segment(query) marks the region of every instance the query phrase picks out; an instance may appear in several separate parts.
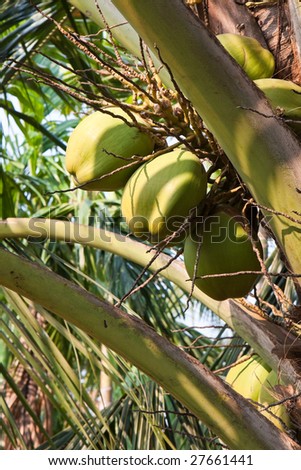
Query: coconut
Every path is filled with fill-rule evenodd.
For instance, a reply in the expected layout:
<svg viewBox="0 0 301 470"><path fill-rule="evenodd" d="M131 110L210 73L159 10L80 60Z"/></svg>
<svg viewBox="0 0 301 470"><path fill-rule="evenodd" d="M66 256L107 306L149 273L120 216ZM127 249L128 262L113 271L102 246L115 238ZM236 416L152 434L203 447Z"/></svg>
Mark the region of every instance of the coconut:
<svg viewBox="0 0 301 470"><path fill-rule="evenodd" d="M253 356L244 356L240 358L241 362L231 367L226 377L226 382L232 386L232 388L246 398L251 400L257 402L262 385L270 373L271 369L257 354Z"/></svg>
<svg viewBox="0 0 301 470"><path fill-rule="evenodd" d="M268 375L265 380L262 384L259 395L258 402L266 407L281 400L283 398L281 394L277 394L277 386L284 384L282 383L277 374L273 369ZM289 415L284 404L279 404L274 406L273 406L266 410L263 410L262 413L279 428L283 430L285 426L290 427L290 420Z"/></svg>
<svg viewBox="0 0 301 470"><path fill-rule="evenodd" d="M217 35L217 38L227 51L243 69L252 80L269 77L273 75L275 68L275 61L273 55L269 50L261 46L261 45L255 38L229 33Z"/></svg>
<svg viewBox="0 0 301 470"><path fill-rule="evenodd" d="M282 116L286 121L286 122L300 138L301 134L301 87L288 80L269 78L271 79L260 79L253 82L262 90L270 104L276 113Z"/></svg>
<svg viewBox="0 0 301 470"><path fill-rule="evenodd" d="M243 224L243 219L239 213L231 207L225 207L218 210L213 214L205 219L200 225L196 227L196 233L190 233L185 242L184 249L184 260L186 268L190 278L193 278L197 256L198 260L196 271L195 285L206 294L216 300L224 300L228 298L235 298L242 297L248 294L258 279L258 274L254 273L249 274L242 272L249 271L260 271L261 267L256 253L253 248L252 242ZM221 276L204 278L201 276L222 274ZM257 241L257 246L261 251L261 245ZM231 273L239 273L231 275Z"/></svg>
<svg viewBox="0 0 301 470"><path fill-rule="evenodd" d="M158 243L166 237L173 234L181 225L189 214L190 210L199 204L206 195L206 185L207 181L205 169L199 159L192 153L184 149L177 149L159 156L139 167L126 184L122 198L122 213L130 229L136 236L146 238L154 243Z"/></svg>
<svg viewBox="0 0 301 470"><path fill-rule="evenodd" d="M130 122L129 115L119 108L107 108L114 116L97 111L89 115L79 123L70 136L67 147L65 164L67 170L71 175L76 186L84 185L82 189L101 191L114 191L122 188L140 163L137 158L137 164L123 169L123 167L134 161L132 157L146 156L152 152L154 147L154 142L150 135L135 127L129 126L120 116ZM137 120L141 123L139 116Z"/></svg>

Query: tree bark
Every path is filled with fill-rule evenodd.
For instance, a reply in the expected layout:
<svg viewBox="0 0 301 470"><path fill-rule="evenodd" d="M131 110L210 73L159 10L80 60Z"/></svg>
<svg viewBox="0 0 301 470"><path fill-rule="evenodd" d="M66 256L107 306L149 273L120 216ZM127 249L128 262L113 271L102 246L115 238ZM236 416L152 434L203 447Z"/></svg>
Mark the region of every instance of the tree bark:
<svg viewBox="0 0 301 470"><path fill-rule="evenodd" d="M273 5L260 4L253 8L253 14L260 27L268 46L275 58L276 65L274 77L287 80L291 80L299 84L301 83L301 67L300 50L299 46L300 42L300 38L298 38L298 22L295 15L295 11L286 3L279 4L277 2ZM295 5L295 0L290 3Z"/></svg>
<svg viewBox="0 0 301 470"><path fill-rule="evenodd" d="M263 47L267 48L267 44L260 28L259 27L257 22L249 10L243 2L238 3L234 0L228 0L226 9L224 0L208 0L208 26L214 34L228 33L239 34L255 38Z"/></svg>

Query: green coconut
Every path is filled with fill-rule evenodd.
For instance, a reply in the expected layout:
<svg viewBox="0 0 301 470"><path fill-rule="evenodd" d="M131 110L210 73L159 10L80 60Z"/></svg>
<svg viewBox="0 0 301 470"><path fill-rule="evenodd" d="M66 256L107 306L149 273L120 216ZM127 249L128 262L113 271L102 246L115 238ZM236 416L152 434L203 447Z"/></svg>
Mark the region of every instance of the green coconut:
<svg viewBox="0 0 301 470"><path fill-rule="evenodd" d="M281 79L269 78L271 79L266 78L266 79L255 80L255 84L261 89L266 96L272 107L280 112L285 116L291 119L301 120L301 87L295 84L291 81Z"/></svg>
<svg viewBox="0 0 301 470"><path fill-rule="evenodd" d="M232 388L246 398L251 400L257 402L262 385L270 373L271 369L257 354L253 356L244 356L240 358L241 362L231 367L226 377L226 382L232 386Z"/></svg>
<svg viewBox="0 0 301 470"><path fill-rule="evenodd" d="M271 52L263 47L261 45L257 40L251 37L243 36L236 34L226 33L217 35L217 38L227 51L243 69L252 80L270 77L273 75L275 68L275 61Z"/></svg>
<svg viewBox="0 0 301 470"><path fill-rule="evenodd" d="M247 233L244 227L242 217L231 207L225 207L217 211L212 215L208 217L200 224L196 228L196 233L190 233L185 242L184 249L184 260L186 268L190 278L193 278L196 260L199 253L199 255L196 273L195 285L206 294L216 300L224 300L228 298L234 298L243 297L248 294L258 279L258 274L253 273L249 274L239 273L245 271L260 271L261 267L257 255L253 249L252 242ZM201 276L209 275L237 273L229 276L221 276L205 278L201 278ZM261 245L257 241L257 246L261 251Z"/></svg>
<svg viewBox="0 0 301 470"><path fill-rule="evenodd" d="M279 378L277 373L272 370L267 376L265 380L262 384L258 398L258 402L265 407L282 400L282 398L279 394L278 396L275 387L283 384ZM284 404L280 404L271 407L267 410L261 412L280 429L284 429L285 425L290 428L290 420L289 415Z"/></svg>
<svg viewBox="0 0 301 470"><path fill-rule="evenodd" d="M207 181L205 169L199 159L191 152L181 149L177 149L163 154L139 167L128 181L124 189L121 206L122 212L130 229L136 236L148 239L153 243L158 243L168 236L173 234L181 225L189 214L190 210L199 204L206 195L206 187Z"/></svg>
<svg viewBox="0 0 301 470"><path fill-rule="evenodd" d="M255 84L263 91L270 104L276 113L282 115L286 122L294 131L301 138L301 87L290 81L279 79L274 79L265 79L255 80Z"/></svg>
<svg viewBox="0 0 301 470"><path fill-rule="evenodd" d="M65 166L67 170L71 175L76 186L84 185L83 189L87 190L106 191L114 191L123 187L131 175L137 168L139 164L120 170L109 176L104 176L133 162L132 156L145 156L149 154L153 151L154 145L153 139L147 133L143 132L136 127L131 127L118 116L121 116L130 122L129 116L122 110L118 108L108 108L108 110L116 116L112 116L99 111L94 112L82 120L73 131L70 137L67 145ZM141 120L138 116L137 120L141 122ZM91 181L98 178L99 180Z"/></svg>

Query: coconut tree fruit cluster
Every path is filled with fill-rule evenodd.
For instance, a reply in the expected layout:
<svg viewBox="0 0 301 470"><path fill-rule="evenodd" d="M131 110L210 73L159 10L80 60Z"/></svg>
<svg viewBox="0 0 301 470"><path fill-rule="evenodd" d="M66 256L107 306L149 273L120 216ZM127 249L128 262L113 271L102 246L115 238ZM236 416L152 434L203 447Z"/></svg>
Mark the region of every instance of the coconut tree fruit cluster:
<svg viewBox="0 0 301 470"><path fill-rule="evenodd" d="M154 140L145 123L141 129L126 119L130 117L123 111L117 108L108 108L109 114L103 113L98 111L90 115L80 122L71 135L67 146L66 157L66 169L70 173L75 184L85 190L112 191L124 188L122 199L122 212L131 231L135 236L145 238L153 243L158 243L178 230L192 208L196 207L206 197L207 183L206 172L199 158L193 153L184 148L164 149L164 153L153 158ZM140 117L136 117L138 125L143 123ZM144 162L143 157L148 156Z"/></svg>
<svg viewBox="0 0 301 470"><path fill-rule="evenodd" d="M299 137L301 134L301 87L289 80L272 78L275 70L275 63L274 58L270 51L261 46L257 40L253 38L228 33L217 35L218 40L232 57L236 61L255 84L265 95L271 106L276 113L284 119L287 124L291 127Z"/></svg>
<svg viewBox="0 0 301 470"><path fill-rule="evenodd" d="M280 429L284 429L291 426L289 415L284 404L277 402L281 402L281 397L277 392L277 388L283 384L274 370L272 370L258 355L252 356L242 356L239 362L230 369L226 377L226 382L238 393L255 403L260 411Z"/></svg>
<svg viewBox="0 0 301 470"><path fill-rule="evenodd" d="M215 299L221 300L230 297L242 297L250 291L257 279L260 266L256 252L253 248L253 243L245 227L244 221L239 212L229 206L221 207L206 217L193 217L189 219L192 210L202 206L208 194L207 174L201 161L195 154L183 147L173 148L166 148L157 156L152 158L154 143L150 132L146 133L142 127L130 126L120 116L125 118L125 112L116 108L109 108L110 114L99 112L93 113L80 122L71 135L67 147L66 166L75 183L84 189L112 191L123 188L121 210L131 232L136 236L155 244L165 241L169 245L182 243L184 247L184 259L188 274L194 281L196 286ZM201 278L207 275L229 274L253 270L256 274L238 274L226 277ZM136 121L142 125L141 117ZM142 156L148 156L144 162Z"/></svg>
<svg viewBox="0 0 301 470"><path fill-rule="evenodd" d="M182 244L186 270L193 284L209 296L220 301L229 298L244 297L252 290L261 272L262 249L257 233L243 214L241 205L234 206L222 200L215 204L213 187L209 183L206 171L197 151L190 145L168 147L166 142L158 148L156 140L156 128L134 113L115 106L91 114L80 122L71 135L67 146L66 167L76 187L87 190L112 191L123 189L121 210L130 230L135 236L162 247ZM221 34L217 39L244 71L265 94L272 107L291 120L297 132L301 106L301 88L290 82L271 78L275 70L274 56L254 39L234 34Z"/></svg>

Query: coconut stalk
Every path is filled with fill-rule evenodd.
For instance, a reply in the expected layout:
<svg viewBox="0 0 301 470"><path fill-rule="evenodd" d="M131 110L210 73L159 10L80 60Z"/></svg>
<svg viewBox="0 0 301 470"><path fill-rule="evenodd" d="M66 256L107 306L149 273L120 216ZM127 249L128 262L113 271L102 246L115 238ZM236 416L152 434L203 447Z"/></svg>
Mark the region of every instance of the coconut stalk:
<svg viewBox="0 0 301 470"><path fill-rule="evenodd" d="M48 269L0 248L0 283L10 289L55 313L65 320L72 323L129 361L148 375L181 402L228 445L231 449L282 449L291 450L300 448L289 436L278 429L266 418L258 412L254 406L234 391L221 379L196 360L161 336L136 316L132 316L100 299Z"/></svg>
<svg viewBox="0 0 301 470"><path fill-rule="evenodd" d="M296 249L301 243L301 229L300 220L288 219L285 215L298 219L294 212L301 208L301 146L300 142L279 116L275 114L262 93L228 54L210 32L180 0L165 2L158 0L130 0L126 2L119 0L112 0L114 4L153 51L159 52L163 62L167 63L174 77L182 91L193 104L251 192L257 203L273 212L265 211L265 215L270 215L269 222L279 244L282 248L293 272L301 274L301 249ZM297 281L301 286L301 278Z"/></svg>
<svg viewBox="0 0 301 470"><path fill-rule="evenodd" d="M113 36L117 41L137 58L141 58L140 38L137 33L113 4L110 0L69 0L69 2L103 29L110 28ZM167 86L172 87L172 84L168 73L154 54L150 53L154 63L158 70L160 69L159 75L163 81Z"/></svg>
<svg viewBox="0 0 301 470"><path fill-rule="evenodd" d="M189 294L193 285L188 279L184 263L178 260L172 260L170 256L162 253L151 263L153 254L146 245L119 234L110 231L64 221L51 219L40 219L10 218L0 222L0 240L6 238L30 238L32 243L36 240L51 240L77 243L110 252L122 257L143 267L147 266L150 271L155 272L160 271L160 275L171 281ZM238 299L219 302L209 297L196 287L193 291L193 296L215 313L243 338L263 359L272 368L280 374L282 380L288 384L294 384L297 390L301 392L301 383L299 365L299 359L301 352L300 340L279 325L274 324L240 303Z"/></svg>

